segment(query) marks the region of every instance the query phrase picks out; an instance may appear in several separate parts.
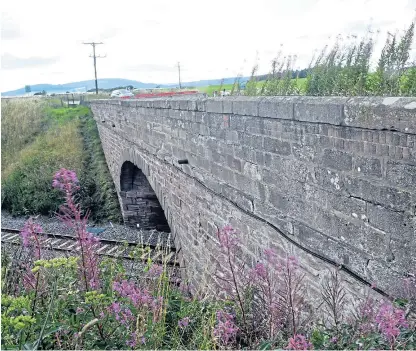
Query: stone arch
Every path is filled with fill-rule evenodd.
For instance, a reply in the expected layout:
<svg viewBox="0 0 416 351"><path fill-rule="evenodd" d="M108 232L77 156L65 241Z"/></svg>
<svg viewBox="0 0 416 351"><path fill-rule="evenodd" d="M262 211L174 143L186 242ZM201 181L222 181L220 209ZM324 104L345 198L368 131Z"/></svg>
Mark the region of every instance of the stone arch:
<svg viewBox="0 0 416 351"><path fill-rule="evenodd" d="M162 205L159 201L157 191L160 195L160 188L157 183L152 184L149 182L150 168L144 159L137 153L131 150L124 150L121 162L121 167L119 171L119 190L120 188L119 197L125 224L147 230L155 229L159 231L170 232L170 227L163 206L164 202L162 197Z"/></svg>

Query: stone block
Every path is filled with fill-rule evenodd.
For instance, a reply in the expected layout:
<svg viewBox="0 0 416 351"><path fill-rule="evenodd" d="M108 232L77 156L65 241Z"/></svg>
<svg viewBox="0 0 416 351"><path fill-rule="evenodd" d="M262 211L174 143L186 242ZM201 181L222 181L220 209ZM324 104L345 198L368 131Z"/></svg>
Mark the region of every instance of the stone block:
<svg viewBox="0 0 416 351"><path fill-rule="evenodd" d="M197 111L205 112L206 110L206 105L207 99L200 99L202 100L198 100L196 101L197 107Z"/></svg>
<svg viewBox="0 0 416 351"><path fill-rule="evenodd" d="M388 161L386 167L386 175L387 179L390 183L402 188L404 188L409 190L415 192L416 186L416 165L414 165L392 161Z"/></svg>
<svg viewBox="0 0 416 351"><path fill-rule="evenodd" d="M294 119L299 121L314 122L320 122L329 123L335 125L340 125L343 121L343 117L344 105L349 98L337 97L298 97L294 104Z"/></svg>
<svg viewBox="0 0 416 351"><path fill-rule="evenodd" d="M230 200L245 210L252 212L253 210L253 198L245 193L245 192L240 191L226 184L222 184L221 192L226 198Z"/></svg>
<svg viewBox="0 0 416 351"><path fill-rule="evenodd" d="M267 137L264 137L264 151L274 153L281 155L286 155L286 156L291 154L291 150L290 143L285 141L280 140Z"/></svg>
<svg viewBox="0 0 416 351"><path fill-rule="evenodd" d="M237 159L230 155L227 155L226 157L227 165L230 169L235 170L238 172L242 172L242 161L239 159Z"/></svg>
<svg viewBox="0 0 416 351"><path fill-rule="evenodd" d="M343 188L349 196L351 196L363 199L369 202L373 202L384 201L380 194L382 187L378 187L378 186L364 179L352 177L353 176L346 176L343 182ZM397 193L395 197L399 195ZM395 201L395 205L398 200ZM401 202L399 199L399 203Z"/></svg>
<svg viewBox="0 0 416 351"><path fill-rule="evenodd" d="M323 254L325 255L327 251L329 245L333 244L335 242L329 238L324 234L314 229L299 222L293 222L294 229L294 233L295 237L299 243L303 246L305 246L313 251L317 253Z"/></svg>
<svg viewBox="0 0 416 351"><path fill-rule="evenodd" d="M384 231L387 233L400 239L403 239L411 237L415 238L416 228L416 224L414 221L414 217L408 214L400 212L396 212L379 205L367 204L367 215L369 223L374 227Z"/></svg>
<svg viewBox="0 0 416 351"><path fill-rule="evenodd" d="M219 114L223 113L223 103L222 99L218 98L211 98L206 101L206 112L219 113Z"/></svg>
<svg viewBox="0 0 416 351"><path fill-rule="evenodd" d="M315 162L317 155L317 149L313 146L306 145L298 143L292 143L292 151L293 155L301 161L306 162ZM315 145L318 143L317 141Z"/></svg>
<svg viewBox="0 0 416 351"><path fill-rule="evenodd" d="M259 100L258 109L259 109L258 114L261 117L266 117L282 119L293 119L294 104L293 103L294 99L291 97L266 97Z"/></svg>
<svg viewBox="0 0 416 351"><path fill-rule="evenodd" d="M258 99L254 97L239 97L234 99L233 98L232 104L233 114L243 115L254 116L258 116Z"/></svg>
<svg viewBox="0 0 416 351"><path fill-rule="evenodd" d="M366 176L373 176L381 178L382 176L382 171L381 160L376 158L369 158L361 156L356 156L354 162L354 168L355 172L360 173Z"/></svg>
<svg viewBox="0 0 416 351"><path fill-rule="evenodd" d="M336 170L341 171L350 171L352 168L352 156L349 154L342 151L329 149L325 149L320 162L323 166Z"/></svg>
<svg viewBox="0 0 416 351"><path fill-rule="evenodd" d="M409 133L416 133L416 124L414 123L416 115L416 98L412 97L354 97L349 99L345 104L345 109L344 113L343 124L363 128L379 130L392 130Z"/></svg>
<svg viewBox="0 0 416 351"><path fill-rule="evenodd" d="M337 211L342 213L352 218L359 219L365 221L367 217L366 216L366 202L360 199L348 197L337 195L330 193L326 193L327 202L327 206L328 210L333 211Z"/></svg>

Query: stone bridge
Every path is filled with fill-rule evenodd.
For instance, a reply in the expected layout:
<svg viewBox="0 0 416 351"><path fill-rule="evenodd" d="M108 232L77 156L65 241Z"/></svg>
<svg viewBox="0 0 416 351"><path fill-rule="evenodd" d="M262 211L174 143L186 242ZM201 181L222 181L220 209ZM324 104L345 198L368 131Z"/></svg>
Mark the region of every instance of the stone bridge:
<svg viewBox="0 0 416 351"><path fill-rule="evenodd" d="M383 292L392 293L401 278L415 272L416 262L416 98L276 97L189 98L184 99L96 100L91 103L108 165L116 186L125 222L142 227L170 231L181 254L181 262L189 279L199 285L211 282L213 269L217 266L217 230L228 223L239 231L247 260L254 262L261 256L265 248L272 247L281 255L293 254L298 257L312 288L318 286L328 268L341 267L348 289L359 293L367 283L375 283Z"/></svg>

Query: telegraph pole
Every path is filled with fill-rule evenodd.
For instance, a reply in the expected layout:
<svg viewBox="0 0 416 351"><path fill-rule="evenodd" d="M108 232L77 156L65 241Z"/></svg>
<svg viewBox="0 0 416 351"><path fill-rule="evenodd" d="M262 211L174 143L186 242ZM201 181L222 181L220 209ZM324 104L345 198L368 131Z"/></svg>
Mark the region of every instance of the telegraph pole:
<svg viewBox="0 0 416 351"><path fill-rule="evenodd" d="M181 83L180 68L180 62L178 62L177 67L178 65L179 80L179 87L181 90Z"/></svg>
<svg viewBox="0 0 416 351"><path fill-rule="evenodd" d="M96 56L95 47L97 45L104 44L101 42L98 43L94 42L90 42L88 43L84 43L82 44L88 45L92 45L93 49L93 55L88 56L91 57L93 57L94 61L93 60L94 64L95 80L96 94L98 94L98 86L97 75L96 62L96 58L104 58L107 56Z"/></svg>

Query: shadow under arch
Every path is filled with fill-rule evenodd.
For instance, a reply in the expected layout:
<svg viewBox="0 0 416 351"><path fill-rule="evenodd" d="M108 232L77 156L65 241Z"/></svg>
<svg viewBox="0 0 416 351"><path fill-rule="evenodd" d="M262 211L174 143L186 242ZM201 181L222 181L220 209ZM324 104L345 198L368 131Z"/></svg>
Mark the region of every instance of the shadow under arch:
<svg viewBox="0 0 416 351"><path fill-rule="evenodd" d="M125 224L147 230L155 229L164 232L171 232L164 210L158 199L157 195L150 183L147 177L149 174L149 168L141 156L133 151L126 150L123 154L120 172L120 191L119 195Z"/></svg>

